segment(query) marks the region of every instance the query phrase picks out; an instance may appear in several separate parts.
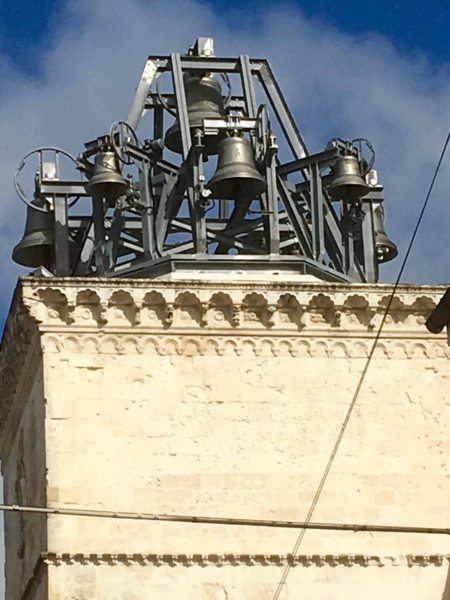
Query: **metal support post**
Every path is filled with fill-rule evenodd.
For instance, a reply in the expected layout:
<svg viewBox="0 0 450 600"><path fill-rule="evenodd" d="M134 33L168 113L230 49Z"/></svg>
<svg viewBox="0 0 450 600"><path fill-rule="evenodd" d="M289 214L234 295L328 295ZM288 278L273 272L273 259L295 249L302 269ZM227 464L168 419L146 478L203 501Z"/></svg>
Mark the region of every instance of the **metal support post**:
<svg viewBox="0 0 450 600"><path fill-rule="evenodd" d="M201 148L196 148L196 154L192 168L192 178L188 190L188 194L193 233L196 254L206 254L207 250L207 242L205 216L204 208L202 205L200 193L201 182L203 179L203 164Z"/></svg>
<svg viewBox="0 0 450 600"><path fill-rule="evenodd" d="M368 283L372 283L378 281L378 263L376 259L375 246L373 215L373 205L371 201L364 200L362 204L362 209L364 213L364 217L361 224L363 255L363 263L365 267L365 278Z"/></svg>
<svg viewBox="0 0 450 600"><path fill-rule="evenodd" d="M354 254L354 233L353 218L347 202L343 201L343 205L342 220L341 219L342 227L343 255L344 259L344 273L351 277L357 275L357 271L355 267Z"/></svg>
<svg viewBox="0 0 450 600"><path fill-rule="evenodd" d="M320 263L323 262L325 254L324 231L324 222L323 199L322 184L319 167L318 163L313 163L310 167L311 210L312 241L313 251L313 258Z"/></svg>
<svg viewBox="0 0 450 600"><path fill-rule="evenodd" d="M270 254L279 254L280 250L280 233L279 228L278 203L277 181L276 170L276 155L274 152L266 169L267 190L265 194L268 228L268 239L269 237L268 249Z"/></svg>
<svg viewBox="0 0 450 600"><path fill-rule="evenodd" d="M150 192L149 185L150 164L145 160L140 163L140 186L142 209L142 239L145 259L152 259L156 257L156 244L154 232L154 218L153 199Z"/></svg>
<svg viewBox="0 0 450 600"><path fill-rule="evenodd" d="M177 112L181 135L183 152L183 159L187 159L191 145L191 136L189 124L187 105L185 93L182 68L180 55L175 53L171 55L173 83L174 87L177 104Z"/></svg>
<svg viewBox="0 0 450 600"><path fill-rule="evenodd" d="M91 218L85 234L84 239L81 246L81 251L74 272L75 276L84 276L88 271L92 262L94 251L95 244L94 239L94 228L93 219Z"/></svg>
<svg viewBox="0 0 450 600"><path fill-rule="evenodd" d="M155 140L162 139L164 138L164 109L159 105L154 108L153 132L153 136Z"/></svg>
<svg viewBox="0 0 450 600"><path fill-rule="evenodd" d="M123 229L124 220L122 211L116 209L114 212L113 218L108 235L108 239L105 243L105 260L107 267L107 271L112 271L115 265L117 257L117 253L119 245L120 235Z"/></svg>
<svg viewBox="0 0 450 600"><path fill-rule="evenodd" d="M58 276L66 276L70 274L69 240L68 218L67 209L67 196L63 195L54 195L53 198L55 225L55 274Z"/></svg>
<svg viewBox="0 0 450 600"><path fill-rule="evenodd" d="M97 275L104 275L107 270L107 264L105 252L105 241L106 237L105 233L104 216L104 199L101 197L93 197L92 201L93 207L94 240L94 257Z"/></svg>

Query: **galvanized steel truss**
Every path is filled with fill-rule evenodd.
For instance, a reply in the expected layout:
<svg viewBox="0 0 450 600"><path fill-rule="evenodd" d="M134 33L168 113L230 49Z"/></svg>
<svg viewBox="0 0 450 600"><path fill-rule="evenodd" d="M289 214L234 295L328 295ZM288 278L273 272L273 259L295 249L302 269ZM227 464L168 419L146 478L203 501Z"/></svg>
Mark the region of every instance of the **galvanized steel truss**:
<svg viewBox="0 0 450 600"><path fill-rule="evenodd" d="M372 282L378 280L378 266L374 238L373 204L382 202L382 185L374 185L358 205L357 216L349 202L332 200L326 190L330 175L326 172L340 154L336 147L310 155L267 61L248 57L224 58L172 54L168 56L150 56L146 63L126 121L113 128L110 134L86 145L86 152L79 157L77 166L88 175L88 158L106 144L112 144L122 162L136 165L138 175L130 184L129 193L112 204L94 196L86 211L74 215L70 208L70 199L89 197L84 183L45 178L40 168L36 183L36 195L49 201L55 220L55 275L151 276L177 268L226 269L230 268L263 269L268 267L309 273L326 280ZM264 165L261 171L268 187L259 199L240 201L219 200L213 212L207 194L203 147L204 135L211 135L215 127L227 127L226 123L204 122L203 131L192 140L186 98L184 73L217 73L239 78L241 92L230 97L228 105L234 114L233 127L252 133L252 139L256 140L263 124L256 97L263 97L277 123L283 148L291 154L289 162L282 162L271 129L258 141L267 145ZM169 162L161 142L167 129L165 115L167 108L176 111L182 142L182 156ZM141 145L133 132L139 130L143 116L149 113L153 116L153 135ZM173 92L165 94L152 90L157 79L166 72L172 75Z"/></svg>

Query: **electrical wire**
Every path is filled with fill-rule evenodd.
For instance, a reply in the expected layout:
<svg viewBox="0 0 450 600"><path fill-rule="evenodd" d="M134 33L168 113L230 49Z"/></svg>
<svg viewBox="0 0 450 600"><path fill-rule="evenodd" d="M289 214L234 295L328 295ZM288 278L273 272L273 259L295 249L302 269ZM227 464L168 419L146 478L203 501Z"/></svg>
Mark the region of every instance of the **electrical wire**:
<svg viewBox="0 0 450 600"><path fill-rule="evenodd" d="M427 193L420 212L397 277L390 295L382 318L365 364L346 414L338 434L337 438L306 517L305 523L309 523L312 517L344 435L349 421L354 408L373 357L398 287L408 260L421 223L428 204L438 174L450 140L450 132L449 130L444 144ZM278 600L283 589L292 566L292 560L286 566L273 598L273 600ZM307 529L305 526L300 533L295 543L291 556L295 558L300 547Z"/></svg>
<svg viewBox="0 0 450 600"><path fill-rule="evenodd" d="M298 521L256 519L217 517L199 516L175 514L168 514L146 513L70 508L44 507L0 504L0 512L14 512L34 514L43 514L99 518L110 518L115 519L164 522L179 522L193 524L261 527L272 528L286 528L295 529L304 528L318 530L348 531L355 532L379 532L450 535L450 528L430 527L385 525L365 524L296 522Z"/></svg>

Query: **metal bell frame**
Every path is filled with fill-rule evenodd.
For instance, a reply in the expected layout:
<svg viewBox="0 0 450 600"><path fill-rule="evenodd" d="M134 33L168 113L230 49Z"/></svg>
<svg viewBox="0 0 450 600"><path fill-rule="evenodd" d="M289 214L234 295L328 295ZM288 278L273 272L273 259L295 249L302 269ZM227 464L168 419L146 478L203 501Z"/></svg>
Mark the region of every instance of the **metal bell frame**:
<svg viewBox="0 0 450 600"><path fill-rule="evenodd" d="M90 199L88 183L40 178L36 183L36 194L53 198L55 223L56 275L135 276L152 277L179 269L243 269L247 270L268 269L311 274L328 281L374 282L378 280L378 263L374 235L373 204L383 203L383 188L377 182L362 199L335 202L327 191L332 179L330 169L343 154L339 142L316 154L309 153L267 61L242 55L237 58L219 58L212 55L210 38L199 38L196 47L185 55L150 56L146 63L126 120L115 123L108 134L88 143L78 159L78 166L88 179L93 175L89 160L108 145L122 166L133 164L138 172L122 196L109 203L93 198L84 213L73 214L70 210L70 198ZM266 190L259 198L240 201L219 200L217 210L213 205L203 165L208 158L204 143L210 136L219 138L231 130L250 137L258 169L266 181ZM184 82L186 73L201 76L206 73L239 79L241 89L229 98L227 114L222 118L204 119L201 127L191 131ZM166 108L176 112L181 139L181 157L174 159L166 154L163 143L168 128L173 126L173 116L165 123ZM140 144L136 132L145 112L153 116L152 137ZM276 139L268 117L268 105L279 131L291 155L290 160L281 159ZM153 90L153 84L164 72L172 76L173 93L165 94ZM69 259L69 240L77 240L78 260L72 266ZM257 91L265 96L265 103L257 107ZM351 150L362 161L360 152L355 144Z"/></svg>

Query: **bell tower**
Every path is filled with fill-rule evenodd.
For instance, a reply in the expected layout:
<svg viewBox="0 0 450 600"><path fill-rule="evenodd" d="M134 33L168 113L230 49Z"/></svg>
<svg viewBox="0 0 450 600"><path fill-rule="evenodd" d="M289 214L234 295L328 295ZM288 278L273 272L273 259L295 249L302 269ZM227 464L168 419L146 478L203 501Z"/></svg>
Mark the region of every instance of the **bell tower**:
<svg viewBox="0 0 450 600"><path fill-rule="evenodd" d="M272 600L286 567L291 571L277 598L357 599L450 598L446 581L449 559L448 535L442 529L448 510L448 489L442 484L447 468L442 456L446 436L449 350L444 338L430 335L423 325L442 294L441 286L400 285L376 348L360 397L312 520L326 529L307 531L303 544L295 551L300 522L304 521L386 310L392 287L378 282L380 264L395 258L398 250L385 231L383 189L375 169L375 151L369 140L333 138L321 151L309 154L267 59L216 57L212 38L199 38L187 53L148 57L127 117L112 124L110 131L87 143L77 158L51 146L26 155L15 175L16 192L28 206L25 233L12 252L15 261L34 270L18 283L1 345L0 450L4 480L6 547L7 600L120 599ZM32 197L24 193L24 166L35 160L37 166ZM394 531L349 533L344 524L396 526Z"/></svg>

